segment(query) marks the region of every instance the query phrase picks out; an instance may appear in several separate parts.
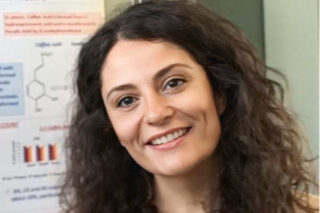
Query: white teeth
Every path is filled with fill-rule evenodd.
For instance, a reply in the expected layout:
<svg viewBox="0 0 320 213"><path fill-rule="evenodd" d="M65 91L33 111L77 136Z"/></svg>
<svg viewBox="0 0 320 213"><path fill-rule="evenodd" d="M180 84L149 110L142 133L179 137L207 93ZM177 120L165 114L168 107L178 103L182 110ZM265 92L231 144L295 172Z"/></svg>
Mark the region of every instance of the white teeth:
<svg viewBox="0 0 320 213"><path fill-rule="evenodd" d="M174 135L173 134L169 134L166 136L168 141L170 141L174 139Z"/></svg>
<svg viewBox="0 0 320 213"><path fill-rule="evenodd" d="M163 136L159 139L161 139L161 143L165 143L167 140L165 136Z"/></svg>
<svg viewBox="0 0 320 213"><path fill-rule="evenodd" d="M160 137L161 138L157 138L151 141L152 146L153 145L157 145L167 143L177 138L182 136L182 135L186 133L186 129L182 129L184 130L179 130L172 133L169 133L168 135Z"/></svg>
<svg viewBox="0 0 320 213"><path fill-rule="evenodd" d="M177 132L172 133L174 134L174 138L175 138L179 137L179 133Z"/></svg>

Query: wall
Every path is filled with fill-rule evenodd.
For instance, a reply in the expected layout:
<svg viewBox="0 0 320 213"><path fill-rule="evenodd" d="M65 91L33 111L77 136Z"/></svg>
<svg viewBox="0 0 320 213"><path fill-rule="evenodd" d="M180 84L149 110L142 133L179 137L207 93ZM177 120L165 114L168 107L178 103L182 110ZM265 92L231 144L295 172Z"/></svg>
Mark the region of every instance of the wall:
<svg viewBox="0 0 320 213"><path fill-rule="evenodd" d="M105 0L105 6L106 16L105 16L107 20L110 16L110 15L112 16L118 8L122 8L122 7L132 1L129 0Z"/></svg>
<svg viewBox="0 0 320 213"><path fill-rule="evenodd" d="M299 0L264 0L264 7L265 44L266 59L267 65L275 68L281 71L287 76L289 84L288 103L297 114L299 119L305 127L305 131L309 137L311 145L311 150L313 150L313 155L319 155L319 88L319 75L318 71L319 65L319 56L318 29L319 25L318 12L318 1L314 0L303 1ZM318 161L316 169L319 167Z"/></svg>
<svg viewBox="0 0 320 213"><path fill-rule="evenodd" d="M198 2L218 13L225 17L240 28L246 35L251 44L255 47L263 58L264 52L264 43L263 20L263 13L262 0L222 0L224 1L218 0L198 0Z"/></svg>

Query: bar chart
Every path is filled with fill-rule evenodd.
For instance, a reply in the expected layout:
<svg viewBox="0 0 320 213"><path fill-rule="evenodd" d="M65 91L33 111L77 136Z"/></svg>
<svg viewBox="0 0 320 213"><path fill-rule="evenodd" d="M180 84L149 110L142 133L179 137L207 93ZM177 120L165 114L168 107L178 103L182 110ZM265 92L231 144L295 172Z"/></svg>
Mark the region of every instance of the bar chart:
<svg viewBox="0 0 320 213"><path fill-rule="evenodd" d="M14 141L12 143L13 150L12 148L12 162L14 165L21 164L48 163L51 162L53 163L59 161L59 159L58 143L40 144L25 145L20 142Z"/></svg>

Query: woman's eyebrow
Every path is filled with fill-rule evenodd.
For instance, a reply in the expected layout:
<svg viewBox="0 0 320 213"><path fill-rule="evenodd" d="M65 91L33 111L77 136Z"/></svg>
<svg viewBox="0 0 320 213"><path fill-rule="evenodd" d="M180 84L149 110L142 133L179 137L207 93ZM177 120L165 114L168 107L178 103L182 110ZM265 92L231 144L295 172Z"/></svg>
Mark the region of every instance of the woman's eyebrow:
<svg viewBox="0 0 320 213"><path fill-rule="evenodd" d="M173 63L175 64L171 64L161 69L154 75L153 80L155 81L159 79L165 75L170 71L173 70L171 69L178 66L181 67L192 68L186 64L178 63Z"/></svg>
<svg viewBox="0 0 320 213"><path fill-rule="evenodd" d="M175 67L180 66L178 67L182 67L191 68L191 67L185 64L179 63L173 63L175 64L171 64L161 69L154 75L153 80L155 81L159 79L165 75ZM117 91L133 89L137 89L138 88L134 85L129 83L130 84L125 84L117 86L111 89L108 93L106 97L106 100L108 100L108 99L113 92Z"/></svg>
<svg viewBox="0 0 320 213"><path fill-rule="evenodd" d="M134 85L132 84L122 84L124 85L120 85L113 88L109 91L106 97L106 99L107 101L109 97L113 92L118 91L125 90L134 89L138 88Z"/></svg>

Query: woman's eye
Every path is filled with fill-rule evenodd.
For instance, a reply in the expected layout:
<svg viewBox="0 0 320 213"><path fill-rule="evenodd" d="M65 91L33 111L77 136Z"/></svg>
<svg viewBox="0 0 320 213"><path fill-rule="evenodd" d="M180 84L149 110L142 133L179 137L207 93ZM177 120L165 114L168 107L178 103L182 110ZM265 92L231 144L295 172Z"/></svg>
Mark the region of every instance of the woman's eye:
<svg viewBox="0 0 320 213"><path fill-rule="evenodd" d="M177 87L178 87L184 83L185 83L185 80L181 79L172 79L166 83L164 89L173 89Z"/></svg>
<svg viewBox="0 0 320 213"><path fill-rule="evenodd" d="M117 107L127 107L134 103L136 100L134 97L132 97L128 96L130 97L125 97L120 100L117 104Z"/></svg>

